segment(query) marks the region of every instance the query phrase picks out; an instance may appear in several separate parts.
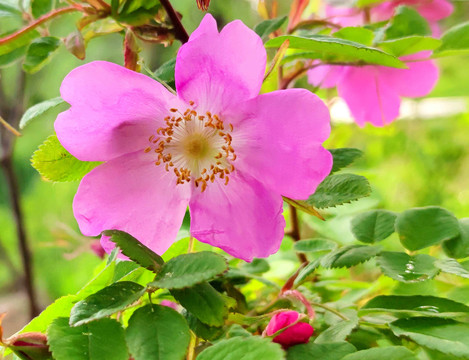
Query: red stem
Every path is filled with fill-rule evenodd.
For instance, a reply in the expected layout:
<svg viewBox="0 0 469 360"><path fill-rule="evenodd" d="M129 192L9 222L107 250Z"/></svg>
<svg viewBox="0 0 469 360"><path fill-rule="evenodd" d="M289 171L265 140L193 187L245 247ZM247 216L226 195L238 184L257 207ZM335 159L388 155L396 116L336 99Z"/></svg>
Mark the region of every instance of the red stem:
<svg viewBox="0 0 469 360"><path fill-rule="evenodd" d="M0 40L0 45L5 44L13 40L27 32L52 19L60 15L71 12L76 11L80 11L82 10L76 7L72 6L71 7L61 8L53 11L49 13L42 16L35 21L29 24L24 28L1 39Z"/></svg>
<svg viewBox="0 0 469 360"><path fill-rule="evenodd" d="M189 36L181 22L179 17L169 1L170 0L160 0L161 5L163 6L169 17L174 27L175 33L176 38L182 42L182 43L186 43L189 39Z"/></svg>

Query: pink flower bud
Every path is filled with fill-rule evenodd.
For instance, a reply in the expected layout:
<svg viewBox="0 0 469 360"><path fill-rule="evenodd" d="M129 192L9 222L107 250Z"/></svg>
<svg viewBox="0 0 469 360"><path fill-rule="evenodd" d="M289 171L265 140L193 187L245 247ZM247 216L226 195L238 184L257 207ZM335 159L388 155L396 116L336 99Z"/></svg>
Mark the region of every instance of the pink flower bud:
<svg viewBox="0 0 469 360"><path fill-rule="evenodd" d="M301 314L295 311L285 311L276 314L272 317L266 329L266 333L269 337L278 331L287 327L288 328L278 335L273 338L273 342L280 344L285 349L291 346L308 342L314 331L313 327L309 323L299 322L290 327L288 326L296 322Z"/></svg>
<svg viewBox="0 0 469 360"><path fill-rule="evenodd" d="M99 240L95 240L97 241L93 241L90 245L91 250L100 258L103 259L106 253L102 246L101 245Z"/></svg>

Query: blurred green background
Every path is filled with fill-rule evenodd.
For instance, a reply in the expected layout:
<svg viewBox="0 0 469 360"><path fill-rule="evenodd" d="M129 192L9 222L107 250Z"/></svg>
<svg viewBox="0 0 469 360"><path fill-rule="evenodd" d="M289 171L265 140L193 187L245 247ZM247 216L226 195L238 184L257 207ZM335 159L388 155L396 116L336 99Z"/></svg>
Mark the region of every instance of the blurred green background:
<svg viewBox="0 0 469 360"><path fill-rule="evenodd" d="M348 228L351 215L368 208L375 207L398 211L417 206L440 205L450 210L458 217L467 217L469 213L469 111L456 115L423 120L398 121L383 129L368 127L362 129L354 124L334 124L331 137L326 144L328 148L353 147L361 149L365 155L349 170L367 177L373 188L372 196L349 205L344 205L325 214L331 218L327 225L320 224L304 215L303 220L317 231L343 243L352 238ZM72 214L72 201L78 183L54 183L43 181L29 163L30 156L53 130L53 122L58 112L67 107L62 107L33 122L25 128L15 147L14 163L19 179L28 237L33 250L35 283L39 293L41 305L45 306L60 296L74 293L90 279L96 266L103 261L89 249L93 240L81 236ZM7 335L17 330L27 322L27 306L20 279L21 265L4 177L0 177L0 312L8 311L6 326ZM76 59L62 47L51 63L34 75L27 75L26 97L28 106L59 95L60 84L66 73L85 62ZM442 59L438 61L441 71L440 81L430 96L442 98L456 97L469 104L469 73L466 66L469 56ZM250 28L262 20L256 12L256 1L234 0L212 0L210 11L218 19L220 27L234 19L242 19ZM119 33L91 40L87 49L86 62L99 59L123 64L122 45L123 38ZM145 45L144 60L154 70L165 61L175 56L179 45L176 41L171 47L166 48L160 45ZM179 0L172 3L183 16L183 23L190 33L196 27L204 14L195 7L195 0ZM71 14L51 23L51 34L64 37L73 30L77 15ZM12 96L19 66L16 64L0 70L1 85L8 96ZM456 12L442 24L445 28L467 19L469 2L455 2ZM0 34L15 28L18 24L1 21ZM291 1L282 1L281 13L287 13ZM277 261L281 254L271 261ZM285 272L292 270L286 266ZM9 263L6 258L11 260L13 267Z"/></svg>

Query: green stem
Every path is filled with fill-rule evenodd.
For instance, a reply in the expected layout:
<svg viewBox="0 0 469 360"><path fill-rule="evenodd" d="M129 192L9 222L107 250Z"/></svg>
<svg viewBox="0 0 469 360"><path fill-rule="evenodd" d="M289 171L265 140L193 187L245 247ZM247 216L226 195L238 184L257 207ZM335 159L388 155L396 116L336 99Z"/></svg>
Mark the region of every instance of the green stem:
<svg viewBox="0 0 469 360"><path fill-rule="evenodd" d="M310 302L310 303L312 306L316 306L324 309L336 315L345 321L349 321L350 319L346 316L338 311L326 305L319 303L314 302Z"/></svg>

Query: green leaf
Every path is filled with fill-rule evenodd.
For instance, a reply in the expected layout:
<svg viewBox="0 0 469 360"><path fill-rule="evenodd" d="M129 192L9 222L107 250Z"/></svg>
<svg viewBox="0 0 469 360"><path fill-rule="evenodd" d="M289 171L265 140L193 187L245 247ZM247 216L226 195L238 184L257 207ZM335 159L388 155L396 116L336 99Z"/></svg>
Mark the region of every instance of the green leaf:
<svg viewBox="0 0 469 360"><path fill-rule="evenodd" d="M449 240L459 235L459 223L455 216L447 210L440 207L431 206L429 207L409 209L398 215L395 226L400 238L402 245L407 249L413 251L422 249L439 243L445 240Z"/></svg>
<svg viewBox="0 0 469 360"><path fill-rule="evenodd" d="M29 332L40 332L45 333L48 327L52 322L55 319L59 317L68 317L72 308L79 298L78 296L74 295L68 295L62 297L58 299L44 310L21 330L20 333Z"/></svg>
<svg viewBox="0 0 469 360"><path fill-rule="evenodd" d="M264 45L268 48L275 47L280 47L287 38L290 42L289 48L307 51L313 51L321 54L324 59L328 61L353 62L360 62L387 66L399 68L406 68L406 65L394 56L386 53L381 50L363 45L359 43L330 36L314 35L307 37L288 35L286 36L280 36L270 40Z"/></svg>
<svg viewBox="0 0 469 360"><path fill-rule="evenodd" d="M334 249L337 245L333 241L325 239L304 239L306 240L301 240L295 243L294 246L295 250L301 252L316 252Z"/></svg>
<svg viewBox="0 0 469 360"><path fill-rule="evenodd" d="M171 290L171 293L176 300L185 308L202 322L211 326L222 326L224 323L224 319L228 314L228 308L222 295L215 290L209 283L204 282L189 288L177 289Z"/></svg>
<svg viewBox="0 0 469 360"><path fill-rule="evenodd" d="M117 17L117 21L136 26L145 24L157 14L161 6L158 0L129 0L124 2L124 4Z"/></svg>
<svg viewBox="0 0 469 360"><path fill-rule="evenodd" d="M394 313L402 313L414 315L449 317L469 313L469 307L463 304L444 298L433 296L428 296L414 295L410 296L388 295L380 295L372 299L360 309L360 314L389 312Z"/></svg>
<svg viewBox="0 0 469 360"><path fill-rule="evenodd" d="M25 55L27 48L27 46L23 46L15 49L12 51L2 55L0 55L0 68L8 66L12 64L19 59Z"/></svg>
<svg viewBox="0 0 469 360"><path fill-rule="evenodd" d="M468 270L462 266L459 262L453 259L440 259L435 262L435 265L444 272L447 273L453 274L464 278L469 278L469 270Z"/></svg>
<svg viewBox="0 0 469 360"><path fill-rule="evenodd" d="M199 320L192 314L190 312L184 311L183 314L185 318L188 323L191 330L199 337L203 339L211 341L218 338L224 333L223 328L219 327L214 327L207 325L203 323ZM247 330L242 329L245 331Z"/></svg>
<svg viewBox="0 0 469 360"><path fill-rule="evenodd" d="M442 243L442 247L447 255L453 258L464 258L469 256L469 218L459 219L459 235L453 239L447 240Z"/></svg>
<svg viewBox="0 0 469 360"><path fill-rule="evenodd" d="M328 268L351 267L363 262L367 261L378 254L381 250L381 248L377 246L353 245L349 245L332 251L321 259L321 266Z"/></svg>
<svg viewBox="0 0 469 360"><path fill-rule="evenodd" d="M379 43L379 47L385 51L399 57L407 55L416 53L427 50L435 50L442 44L441 40L430 37L424 36L407 36L407 37L389 40Z"/></svg>
<svg viewBox="0 0 469 360"><path fill-rule="evenodd" d="M431 35L431 30L426 19L420 15L418 11L413 8L405 6L400 6L396 9L395 14L385 32L386 40L400 38L410 36L419 35L423 36L427 35Z"/></svg>
<svg viewBox="0 0 469 360"><path fill-rule="evenodd" d="M264 38L271 34L273 32L277 30L286 22L287 18L287 16L282 16L284 17L277 17L279 18L265 20L258 24L254 27L254 31L260 36L258 37Z"/></svg>
<svg viewBox="0 0 469 360"><path fill-rule="evenodd" d="M442 44L435 52L435 56L455 55L456 54L469 52L469 22L465 22L457 25L453 27L444 33L441 38Z"/></svg>
<svg viewBox="0 0 469 360"><path fill-rule="evenodd" d="M26 110L21 119L19 126L21 130L31 121L39 117L48 111L66 102L60 97L56 97L36 104Z"/></svg>
<svg viewBox="0 0 469 360"><path fill-rule="evenodd" d="M50 62L52 56L56 51L62 43L60 39L55 37L44 37L37 39L33 40L29 46L27 51L25 60L23 64L23 68L26 72L30 73L34 73L40 70L45 65Z"/></svg>
<svg viewBox="0 0 469 360"><path fill-rule="evenodd" d="M371 189L369 182L365 177L353 174L338 174L330 175L319 185L314 194L310 196L306 202L311 205L319 209L323 208L332 207L351 202L370 195Z"/></svg>
<svg viewBox="0 0 469 360"><path fill-rule="evenodd" d="M116 230L107 230L103 232L103 234L110 237L111 242L112 241L121 249L122 253L145 268L151 271L158 272L164 263L163 259L132 236L122 231Z"/></svg>
<svg viewBox="0 0 469 360"><path fill-rule="evenodd" d="M167 83L171 83L175 81L175 70L176 58L174 58L164 63L154 72L154 76L158 78L157 79Z"/></svg>
<svg viewBox="0 0 469 360"><path fill-rule="evenodd" d="M320 344L334 342L344 341L347 337L358 325L358 317L354 317L353 319L341 321L336 324L331 326L320 334L315 341L316 344Z"/></svg>
<svg viewBox="0 0 469 360"><path fill-rule="evenodd" d="M79 180L94 168L100 164L99 162L87 162L78 160L67 151L60 143L56 135L50 135L45 141L34 153L31 159L32 166L46 179L51 181L64 182Z"/></svg>
<svg viewBox="0 0 469 360"><path fill-rule="evenodd" d="M190 341L189 327L182 315L169 307L157 305L148 305L135 311L130 318L128 327L125 336L129 347L130 353L135 360L182 360L185 354Z"/></svg>
<svg viewBox="0 0 469 360"><path fill-rule="evenodd" d="M45 14L51 10L52 10L54 1L52 0L32 0L31 3L31 7L32 13L35 18L37 18Z"/></svg>
<svg viewBox="0 0 469 360"><path fill-rule="evenodd" d="M19 48L25 47L26 45L30 44L32 40L40 36L39 32L35 30L29 30L16 37L14 39L0 45L0 55L4 55L9 53Z"/></svg>
<svg viewBox="0 0 469 360"><path fill-rule="evenodd" d="M109 316L119 311L123 310L128 306L132 304L140 298L145 292L145 288L137 283L126 281L115 283L89 296L75 305L71 311L70 320L70 326L79 326L94 320Z"/></svg>
<svg viewBox="0 0 469 360"><path fill-rule="evenodd" d="M340 360L380 360L384 359L395 360L416 360L418 359L414 353L405 347L401 346L391 346L385 347L373 348L359 351L345 356Z"/></svg>
<svg viewBox="0 0 469 360"><path fill-rule="evenodd" d="M337 172L343 168L348 166L363 155L363 153L361 150L353 148L339 148L335 149L327 149L332 154L333 158L333 165L331 173Z"/></svg>
<svg viewBox="0 0 469 360"><path fill-rule="evenodd" d="M287 355L287 360L304 360L308 359L329 360L333 360L342 359L345 355L356 352L356 348L351 344L346 342L316 343L313 343L309 342L311 343L298 345L289 348Z"/></svg>
<svg viewBox="0 0 469 360"><path fill-rule="evenodd" d="M0 18L12 17L21 18L22 14L20 10L17 8L6 3L1 2L3 3L0 3Z"/></svg>
<svg viewBox="0 0 469 360"><path fill-rule="evenodd" d="M47 331L48 341L49 346L55 360L101 360L105 359L122 360L128 360L128 354L125 342L124 331L120 324L116 320L110 319L102 319L77 327L70 327L68 318L61 317L55 320L49 327Z"/></svg>
<svg viewBox="0 0 469 360"><path fill-rule="evenodd" d="M418 344L422 346L466 359L469 359L469 323L461 323L451 319L416 317L414 318L400 319L391 323L390 327L396 336L404 336L409 338Z"/></svg>
<svg viewBox="0 0 469 360"><path fill-rule="evenodd" d="M203 251L203 252L183 254L173 258L163 265L155 280L149 284L149 286L172 289L178 289L191 286L212 279L228 270L228 265L225 259L221 256L213 252Z"/></svg>
<svg viewBox="0 0 469 360"><path fill-rule="evenodd" d="M264 273L270 270L270 266L267 260L258 258L254 258L251 263L245 263L241 268L241 270L245 271L251 274L255 274L259 275Z"/></svg>
<svg viewBox="0 0 469 360"><path fill-rule="evenodd" d="M351 230L355 237L360 241L366 243L373 243L381 241L390 236L394 231L394 226L397 215L393 212L382 210L374 210L360 214L353 219L351 223Z"/></svg>
<svg viewBox="0 0 469 360"><path fill-rule="evenodd" d="M297 277L294 282L295 286L301 283L314 273L315 271L321 264L322 257L320 257L310 262L307 266L302 269Z"/></svg>
<svg viewBox="0 0 469 360"><path fill-rule="evenodd" d="M436 259L428 255L422 254L411 256L402 252L393 252L383 251L377 258L377 262L385 275L398 281L410 283L424 281L432 278L438 274L439 270L435 264Z"/></svg>
<svg viewBox="0 0 469 360"><path fill-rule="evenodd" d="M339 38L356 42L367 46L371 46L374 38L374 34L371 30L360 27L344 27L334 33L333 36Z"/></svg>
<svg viewBox="0 0 469 360"><path fill-rule="evenodd" d="M284 355L280 345L272 342L268 339L262 338L258 336L253 336L251 337L235 337L227 340L223 340L201 352L197 359L198 360L280 360L284 359Z"/></svg>

